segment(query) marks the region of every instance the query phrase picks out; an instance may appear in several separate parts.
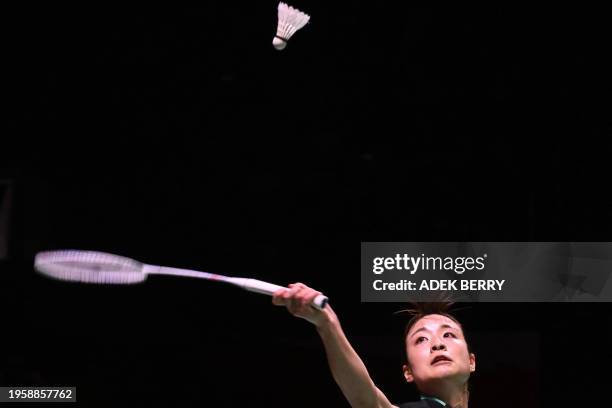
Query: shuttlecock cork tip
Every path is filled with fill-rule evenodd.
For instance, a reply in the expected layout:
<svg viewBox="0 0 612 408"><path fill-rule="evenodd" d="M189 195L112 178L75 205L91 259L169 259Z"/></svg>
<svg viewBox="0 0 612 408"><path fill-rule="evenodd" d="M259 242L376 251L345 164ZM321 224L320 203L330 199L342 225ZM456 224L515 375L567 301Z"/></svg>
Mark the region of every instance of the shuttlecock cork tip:
<svg viewBox="0 0 612 408"><path fill-rule="evenodd" d="M272 44L276 50L282 50L286 47L287 43L285 40L281 39L278 37L274 37Z"/></svg>

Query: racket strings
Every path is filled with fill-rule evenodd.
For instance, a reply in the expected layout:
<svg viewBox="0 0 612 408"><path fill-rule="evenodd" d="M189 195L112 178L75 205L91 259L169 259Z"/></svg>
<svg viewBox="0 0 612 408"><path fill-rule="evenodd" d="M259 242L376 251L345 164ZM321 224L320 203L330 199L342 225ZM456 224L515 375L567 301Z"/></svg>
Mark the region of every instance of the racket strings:
<svg viewBox="0 0 612 408"><path fill-rule="evenodd" d="M146 275L142 272L143 264L130 258L105 253L90 251L63 250L42 252L36 255L35 262L36 270L50 277L58 279L94 283L112 283L123 284L138 283L146 280Z"/></svg>

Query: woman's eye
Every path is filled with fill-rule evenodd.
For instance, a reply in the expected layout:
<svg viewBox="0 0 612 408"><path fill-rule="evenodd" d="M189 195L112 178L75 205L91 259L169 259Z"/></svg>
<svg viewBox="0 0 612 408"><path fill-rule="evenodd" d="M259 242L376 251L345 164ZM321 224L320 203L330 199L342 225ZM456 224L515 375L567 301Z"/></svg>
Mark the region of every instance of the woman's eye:
<svg viewBox="0 0 612 408"><path fill-rule="evenodd" d="M425 340L426 340L426 338L422 336L418 338L417 337L416 344L422 343L421 342Z"/></svg>
<svg viewBox="0 0 612 408"><path fill-rule="evenodd" d="M452 337L456 338L456 335L454 333L450 332L446 332L444 335L444 337L450 337L446 335L450 335Z"/></svg>

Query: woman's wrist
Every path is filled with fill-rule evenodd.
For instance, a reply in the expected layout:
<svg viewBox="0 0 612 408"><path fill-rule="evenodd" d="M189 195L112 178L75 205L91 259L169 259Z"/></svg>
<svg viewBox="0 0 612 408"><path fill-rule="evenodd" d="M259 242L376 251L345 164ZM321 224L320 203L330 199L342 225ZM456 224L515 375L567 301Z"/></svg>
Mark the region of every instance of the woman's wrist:
<svg viewBox="0 0 612 408"><path fill-rule="evenodd" d="M320 334L323 334L331 330L338 325L338 320L336 315L333 311L329 305L323 310L321 312L321 316L316 323L316 327Z"/></svg>

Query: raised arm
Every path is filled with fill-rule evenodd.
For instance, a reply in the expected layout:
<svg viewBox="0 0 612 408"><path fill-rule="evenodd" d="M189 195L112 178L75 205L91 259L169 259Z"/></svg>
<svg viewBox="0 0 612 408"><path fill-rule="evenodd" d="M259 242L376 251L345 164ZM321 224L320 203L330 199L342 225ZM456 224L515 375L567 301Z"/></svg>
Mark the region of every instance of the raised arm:
<svg viewBox="0 0 612 408"><path fill-rule="evenodd" d="M312 300L321 293L302 284L297 283L289 285L289 290L280 290L274 294L273 303L280 306L286 306L289 312L295 316L305 319L315 325L322 340L333 377L350 404L354 408L389 408L394 407L380 390L374 384L364 364L347 339L336 315L329 304L321 311L310 306Z"/></svg>

